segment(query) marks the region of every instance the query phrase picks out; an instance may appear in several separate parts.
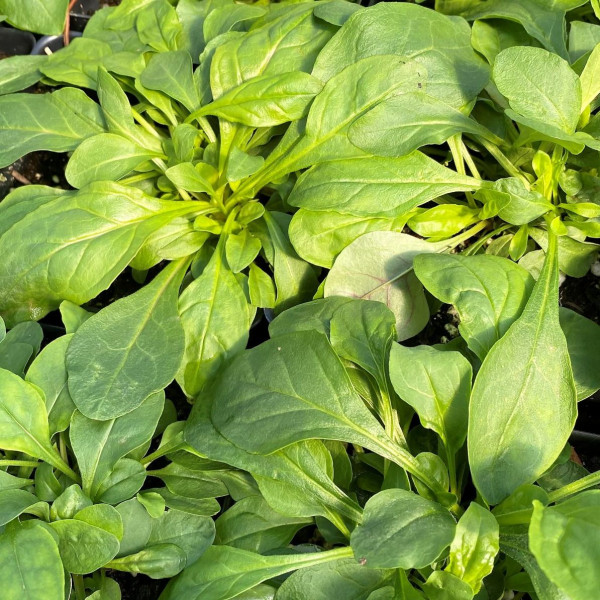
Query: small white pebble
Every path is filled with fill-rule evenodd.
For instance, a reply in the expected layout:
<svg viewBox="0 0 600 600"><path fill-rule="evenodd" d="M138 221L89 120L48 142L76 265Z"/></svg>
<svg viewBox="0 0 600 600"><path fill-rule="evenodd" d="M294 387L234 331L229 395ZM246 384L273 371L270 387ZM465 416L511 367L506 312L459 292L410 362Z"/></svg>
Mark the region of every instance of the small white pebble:
<svg viewBox="0 0 600 600"><path fill-rule="evenodd" d="M591 267L591 273L595 276L600 276L600 261L596 261Z"/></svg>
<svg viewBox="0 0 600 600"><path fill-rule="evenodd" d="M56 184L58 184L60 181L59 177L57 175L53 175L52 177L52 181Z"/></svg>
<svg viewBox="0 0 600 600"><path fill-rule="evenodd" d="M559 276L559 287L563 285L563 284L566 280L566 275L562 273L560 273Z"/></svg>
<svg viewBox="0 0 600 600"><path fill-rule="evenodd" d="M277 350L280 351L281 351L281 347L278 347Z"/></svg>

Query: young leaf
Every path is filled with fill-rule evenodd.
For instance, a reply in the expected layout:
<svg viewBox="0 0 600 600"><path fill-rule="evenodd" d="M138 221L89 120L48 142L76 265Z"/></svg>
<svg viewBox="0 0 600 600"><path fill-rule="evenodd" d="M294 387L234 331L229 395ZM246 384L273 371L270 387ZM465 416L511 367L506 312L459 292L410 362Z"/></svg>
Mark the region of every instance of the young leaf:
<svg viewBox="0 0 600 600"><path fill-rule="evenodd" d="M66 355L67 349L72 338L72 334L60 337L46 346L31 365L26 374L26 380L38 386L44 393L51 437L56 433L66 430L69 426L72 415L76 408L70 395L67 384Z"/></svg>
<svg viewBox="0 0 600 600"><path fill-rule="evenodd" d="M582 92L581 112L583 112L595 99L600 92L600 84L598 83L600 78L600 44L598 44L592 52L580 77Z"/></svg>
<svg viewBox="0 0 600 600"><path fill-rule="evenodd" d="M415 258L415 273L428 291L441 301L455 306L460 319L459 330L470 348L482 361L492 347L506 332L512 323L521 315L534 283L533 279L525 269L503 258L488 255L468 256L441 254L423 254Z"/></svg>
<svg viewBox="0 0 600 600"><path fill-rule="evenodd" d="M165 171L165 174L176 186L192 192L199 192L211 194L214 193L213 186L200 171L190 162L183 162L171 167Z"/></svg>
<svg viewBox="0 0 600 600"><path fill-rule="evenodd" d="M0 368L0 386L3 392L0 398L0 448L24 453L43 460L62 470L63 464L60 457L51 444L49 434L48 420L44 400L37 387L24 381L19 376Z"/></svg>
<svg viewBox="0 0 600 600"><path fill-rule="evenodd" d="M184 105L190 112L196 109L200 103L196 87L193 80L192 59L187 51L158 52L152 56L140 78L141 84L152 90L160 91L173 98Z"/></svg>
<svg viewBox="0 0 600 600"><path fill-rule="evenodd" d="M418 254L436 251L436 247L424 241L402 233L381 231L368 233L360 237L341 252L330 271L325 283L325 297L340 295L383 302L396 316L396 328L399 341L407 339L421 331L426 324L429 317L429 311L422 287L413 271L412 261Z"/></svg>
<svg viewBox="0 0 600 600"><path fill-rule="evenodd" d="M63 600L65 596L65 579L63 567L56 543L52 535L43 526L28 526L32 523L24 524L13 522L0 536L0 580L2 581L3 595L7 600L21 600L25 598L44 598L48 600Z"/></svg>
<svg viewBox="0 0 600 600"><path fill-rule="evenodd" d="M104 133L89 138L78 146L68 163L65 172L66 179L74 188L79 188L96 181L116 181L129 173L146 161L156 157L159 153L144 148L124 137L113 133Z"/></svg>
<svg viewBox="0 0 600 600"><path fill-rule="evenodd" d="M17 55L3 59L0 63L0 95L3 95L17 92L37 83L42 77L39 67L44 64L47 59L45 56L28 55L22 56Z"/></svg>
<svg viewBox="0 0 600 600"><path fill-rule="evenodd" d="M164 404L164 396L161 392L149 396L139 407L124 415L114 419L102 421L92 420L77 411L73 416L69 433L72 447L81 474L83 491L91 498L95 499L101 486L119 460L140 446L150 441L162 412Z"/></svg>
<svg viewBox="0 0 600 600"><path fill-rule="evenodd" d="M185 336L185 349L182 362L177 375L177 380L188 396L194 398L226 358L242 350L247 342L250 317L246 297L234 274L229 268L225 258L224 239L220 243L202 274L185 289L179 301L179 313Z"/></svg>
<svg viewBox="0 0 600 600"><path fill-rule="evenodd" d="M161 600L199 600L204 597L212 600L228 600L264 581L296 569L325 563L352 556L352 550L348 548L340 548L323 552L265 556L227 546L211 546L197 562L190 566L176 579L171 581L161 596Z"/></svg>
<svg viewBox="0 0 600 600"><path fill-rule="evenodd" d="M570 434L576 418L576 392L566 341L559 324L558 293L557 239L551 235L544 267L522 314L488 353L476 378L471 398L468 440L469 457L474 482L482 496L491 504L498 504L520 485L533 482L550 467L563 448Z"/></svg>
<svg viewBox="0 0 600 600"><path fill-rule="evenodd" d="M551 507L544 507L539 501L534 501L534 509L529 531L529 542L530 548L546 576L573 600L588 600L596 594L600 582L596 567L599 558L599 547L597 541L600 534L600 522L598 509L600 505L600 490L590 490Z"/></svg>
<svg viewBox="0 0 600 600"><path fill-rule="evenodd" d="M239 234L229 234L227 238L225 246L227 262L234 273L239 273L253 262L260 251L261 247L260 240L252 236L247 229L243 229Z"/></svg>
<svg viewBox="0 0 600 600"><path fill-rule="evenodd" d="M149 396L163 389L172 381L180 365L184 349L184 333L177 310L179 288L189 262L184 259L165 268L151 283L132 295L118 300L90 318L77 330L67 352L67 369L69 377L69 391L78 409L88 418L102 420L114 419L135 409Z"/></svg>
<svg viewBox="0 0 600 600"><path fill-rule="evenodd" d="M429 346L405 347L398 344L392 344L389 361L390 377L395 390L402 399L415 409L423 427L434 430L440 437L445 446L450 453L456 453L464 443L467 434L469 399L471 391L472 368L467 359L459 352L438 350Z"/></svg>
<svg viewBox="0 0 600 600"><path fill-rule="evenodd" d="M166 579L174 577L185 567L186 561L185 552L179 547L173 544L158 544L146 548L134 554L111 560L106 566L111 569L127 572L135 574L142 573L153 579Z"/></svg>
<svg viewBox="0 0 600 600"><path fill-rule="evenodd" d="M493 515L487 510L473 501L467 510L461 517L458 523L455 536L451 544L449 561L447 571L469 584L475 593L479 592L484 578L491 573L494 567L494 562L499 550L499 526Z"/></svg>
<svg viewBox="0 0 600 600"><path fill-rule="evenodd" d="M376 568L423 568L431 564L451 542L455 534L456 524L450 513L440 505L409 491L398 489L389 489L378 493L366 502L363 522L352 532L351 545L356 557L360 560L365 559L366 565Z"/></svg>
<svg viewBox="0 0 600 600"><path fill-rule="evenodd" d="M290 72L274 75L260 76L249 80L230 90L211 103L201 108L195 115L214 115L232 122L240 123L252 127L271 127L288 122L297 120L306 115L310 103L316 94L321 91L323 84L315 78L303 72Z"/></svg>

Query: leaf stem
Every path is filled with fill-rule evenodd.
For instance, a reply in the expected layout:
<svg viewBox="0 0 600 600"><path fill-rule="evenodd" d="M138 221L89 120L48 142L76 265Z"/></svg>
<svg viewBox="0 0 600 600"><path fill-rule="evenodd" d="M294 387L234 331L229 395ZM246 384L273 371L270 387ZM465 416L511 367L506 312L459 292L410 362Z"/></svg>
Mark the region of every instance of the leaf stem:
<svg viewBox="0 0 600 600"><path fill-rule="evenodd" d="M8 467L12 466L23 467L30 467L35 468L39 465L39 461L17 460L2 459L0 462L0 467Z"/></svg>
<svg viewBox="0 0 600 600"><path fill-rule="evenodd" d="M456 247L479 232L487 227L491 223L487 220L484 220L477 223L471 228L456 236L447 240L433 244L439 246L441 250L448 249L452 249Z"/></svg>
<svg viewBox="0 0 600 600"><path fill-rule="evenodd" d="M502 152L498 147L483 138L479 137L477 138L479 143L490 153L509 175L519 178L528 188L529 186L529 181L523 174Z"/></svg>
<svg viewBox="0 0 600 600"><path fill-rule="evenodd" d="M77 600L85 600L86 597L85 586L83 575L73 574L73 580L74 588Z"/></svg>
<svg viewBox="0 0 600 600"><path fill-rule="evenodd" d="M142 128L155 137L162 141L164 136L161 136L159 132L148 123L141 114L132 107L131 106L131 111L134 118Z"/></svg>
<svg viewBox="0 0 600 600"><path fill-rule="evenodd" d="M561 501L567 497L600 484L600 471L597 471L582 478L564 486L548 494L551 503Z"/></svg>

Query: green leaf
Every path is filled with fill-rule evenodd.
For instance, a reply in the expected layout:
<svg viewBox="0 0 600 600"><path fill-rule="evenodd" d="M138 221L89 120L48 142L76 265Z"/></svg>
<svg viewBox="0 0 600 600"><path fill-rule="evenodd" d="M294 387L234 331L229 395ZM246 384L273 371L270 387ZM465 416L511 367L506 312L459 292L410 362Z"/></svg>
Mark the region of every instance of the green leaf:
<svg viewBox="0 0 600 600"><path fill-rule="evenodd" d="M228 266L225 257L225 243L221 241L201 275L186 288L182 294L179 303L180 320L185 334L185 349L183 359L177 375L177 380L188 396L194 397L217 370L225 359L239 352L246 346L250 321L250 314L245 294L234 274Z"/></svg>
<svg viewBox="0 0 600 600"><path fill-rule="evenodd" d="M344 600L364 600L371 599L370 593L391 582L391 572L387 570L373 569L358 564L355 560L348 559L298 570L286 579L277 592L277 600L330 600L334 598L344 598Z"/></svg>
<svg viewBox="0 0 600 600"><path fill-rule="evenodd" d="M35 385L43 391L45 398L46 410L48 415L50 437L58 432L66 430L69 426L72 415L76 408L70 396L67 384L67 374L65 358L68 346L72 339L72 335L67 335L59 338L46 346L31 365L26 374L26 380Z"/></svg>
<svg viewBox="0 0 600 600"><path fill-rule="evenodd" d="M41 79L42 75L39 69L46 61L47 57L34 55L30 56L14 56L3 59L0 63L0 95L14 93L33 85Z"/></svg>
<svg viewBox="0 0 600 600"><path fill-rule="evenodd" d="M502 51L496 58L493 74L496 85L501 93L507 98L512 109L521 116L531 120L533 125L536 121L556 127L568 134L574 134L579 118L582 100L581 84L577 76L564 59L541 48L525 47L514 47Z"/></svg>
<svg viewBox="0 0 600 600"><path fill-rule="evenodd" d="M468 584L452 574L446 571L433 571L423 586L423 589L429 600L472 600L473 596L473 590Z"/></svg>
<svg viewBox="0 0 600 600"><path fill-rule="evenodd" d="M583 112L595 99L600 92L600 85L598 82L600 78L600 43L595 47L587 61L584 69L580 77L582 92L581 112Z"/></svg>
<svg viewBox="0 0 600 600"><path fill-rule="evenodd" d="M456 524L450 513L440 505L409 491L398 489L390 489L380 492L367 501L363 520L352 533L351 545L356 557L366 560L366 565L377 568L423 568L431 564L451 542L455 534Z"/></svg>
<svg viewBox="0 0 600 600"><path fill-rule="evenodd" d="M455 536L451 544L449 561L447 571L469 584L475 593L479 592L484 578L492 572L496 556L499 550L499 528L495 517L487 510L478 504L472 502L466 511L461 517L458 523Z"/></svg>
<svg viewBox="0 0 600 600"><path fill-rule="evenodd" d="M285 516L273 510L262 496L249 496L236 503L216 519L216 544L227 545L261 554L265 554L272 550L286 547L300 528L312 524L312 519Z"/></svg>
<svg viewBox="0 0 600 600"><path fill-rule="evenodd" d="M5 167L27 153L38 150L47 150L57 152L73 151L84 139L104 132L104 121L100 107L82 91L72 88L65 88L50 94L11 94L0 98L0 167Z"/></svg>
<svg viewBox="0 0 600 600"><path fill-rule="evenodd" d="M339 254L325 282L325 297L336 296L346 296L382 302L393 312L396 318L396 328L399 341L407 339L421 331L429 320L429 311L422 287L413 271L413 260L418 254L437 251L436 246L409 235L395 232L378 231L365 234L359 237Z"/></svg>
<svg viewBox="0 0 600 600"><path fill-rule="evenodd" d="M534 501L534 509L529 531L529 542L530 548L546 576L570 598L574 600L587 600L595 595L599 583L596 565L600 558L597 541L600 534L600 524L598 507L600 506L600 491L592 489L551 507L544 507L540 502Z"/></svg>
<svg viewBox="0 0 600 600"><path fill-rule="evenodd" d="M153 579L162 579L171 578L177 575L185 567L186 559L184 551L174 544L158 544L144 549L134 554L111 560L107 565L108 568L135 574L142 573Z"/></svg>
<svg viewBox="0 0 600 600"><path fill-rule="evenodd" d="M59 538L58 545L63 565L68 572L78 574L90 573L102 567L116 555L119 549L119 540L122 535L122 522L118 511L109 505L94 505L81 510L71 519L60 520L50 523Z"/></svg>
<svg viewBox="0 0 600 600"><path fill-rule="evenodd" d="M44 528L40 526L30 526L14 522L0 536L0 577L3 587L3 595L6 600L32 600L42 598L49 600L63 600L65 596L65 578L63 568L56 543L52 535Z"/></svg>
<svg viewBox="0 0 600 600"><path fill-rule="evenodd" d="M135 496L140 503L144 506L146 510L153 519L158 519L164 515L166 504L164 498L159 493L152 491L139 493Z"/></svg>
<svg viewBox="0 0 600 600"><path fill-rule="evenodd" d="M491 504L497 504L524 483L531 483L550 467L563 449L575 422L577 396L565 338L559 324L558 301L557 239L551 235L544 268L521 315L488 353L476 378L471 398L468 440L469 457L474 483L484 498Z"/></svg>
<svg viewBox="0 0 600 600"><path fill-rule="evenodd" d="M227 546L211 546L197 562L185 569L181 575L167 586L160 600L199 600L204 597L213 600L228 600L266 580L299 568L322 564L351 556L353 552L348 548L341 548L324 552L316 552L284 555L266 556Z"/></svg>
<svg viewBox="0 0 600 600"><path fill-rule="evenodd" d="M96 181L116 181L134 170L144 162L157 156L156 152L144 148L120 135L109 133L104 133L89 138L78 146L68 163L65 172L66 179L74 188L79 188Z"/></svg>
<svg viewBox="0 0 600 600"><path fill-rule="evenodd" d="M370 156L343 160L334 160L316 165L300 176L288 200L290 205L313 211L325 211L330 210L358 216L387 217L397 217L420 205L445 194L460 191L473 191L480 188L482 182L449 170L419 151L400 158L386 158Z"/></svg>
<svg viewBox="0 0 600 600"><path fill-rule="evenodd" d="M143 549L146 545L150 537L153 519L137 498L132 498L115 507L121 517L123 524L123 536L120 542L120 546L118 556L125 556L133 554Z"/></svg>
<svg viewBox="0 0 600 600"><path fill-rule="evenodd" d="M472 369L467 359L459 352L438 350L428 346L419 346L412 348L405 347L393 343L390 354L390 376L393 386L400 398L414 408L423 427L431 429L437 433L450 453L456 453L464 443L467 434L469 399L471 391Z"/></svg>
<svg viewBox="0 0 600 600"><path fill-rule="evenodd" d="M405 156L425 145L440 145L456 134L468 133L490 138L490 133L475 121L449 105L422 92L414 92L386 99L353 122L348 131L348 136L351 142L362 150L378 156L399 157Z"/></svg>
<svg viewBox="0 0 600 600"><path fill-rule="evenodd" d="M487 83L489 76L487 64L473 51L470 39L471 29L461 20L453 19L432 10L409 3L384 3L356 13L349 18L339 32L319 55L312 73L322 81L327 81L345 68L367 57L378 57L393 54L415 61L422 73L426 73L426 92L458 109L472 100ZM373 76L377 77L380 72L375 66Z"/></svg>
<svg viewBox="0 0 600 600"><path fill-rule="evenodd" d="M561 307L559 313L560 325L566 339L576 387L578 401L588 398L600 389L600 325L566 308Z"/></svg>
<svg viewBox="0 0 600 600"><path fill-rule="evenodd" d="M314 4L296 4L273 12L270 18L259 27L255 27L248 34L234 37L216 48L210 70L210 85L214 98L218 98L226 92L252 78L262 75L274 75L288 72L299 71L310 72L317 54L337 29L313 17Z"/></svg>
<svg viewBox="0 0 600 600"><path fill-rule="evenodd" d="M215 536L215 525L211 517L194 515L172 509L163 513L160 518L153 520L151 534L148 542L149 546L168 544L176 545L183 551L186 561L185 565L190 565L200 558L212 543Z"/></svg>
<svg viewBox="0 0 600 600"><path fill-rule="evenodd" d="M0 251L3 257L0 266L0 312L9 326L23 320L38 319L57 307L65 299L80 305L87 302L108 286L133 258L149 234L163 226L174 218L197 210L197 203L169 202L150 197L138 190L107 182L93 184L74 194L62 197L48 198L38 206L34 197L23 200L23 210L0 239ZM1 204L0 217L5 218L12 208ZM29 257L25 264L23 256Z"/></svg>
<svg viewBox="0 0 600 600"><path fill-rule="evenodd" d="M239 234L228 234L225 246L227 262L234 273L238 273L247 267L251 263L252 263L260 251L262 246L260 240L252 236L247 229L243 229Z"/></svg>
<svg viewBox="0 0 600 600"><path fill-rule="evenodd" d="M184 350L184 332L177 310L179 288L189 262L184 259L165 268L151 283L132 295L118 300L90 318L77 330L67 352L67 369L69 376L69 391L77 408L88 418L102 420L113 419L134 410L150 395L160 391L172 381L180 366Z"/></svg>
<svg viewBox="0 0 600 600"><path fill-rule="evenodd" d="M390 439L356 393L342 364L331 348L325 336L317 332L309 331L283 335L239 355L224 368L208 393L213 403L211 415L212 422L221 435L240 448L252 453L268 454L298 441L316 438L330 439L355 443L366 447L388 458L415 475L430 487L439 488L421 468L417 460ZM260 436L247 434L253 429L253 423L260 423ZM290 419L290 414L297 414L298 418Z"/></svg>
<svg viewBox="0 0 600 600"><path fill-rule="evenodd" d="M529 542L527 534L507 534L503 533L500 539L500 545L501 551L524 567L538 596L548 600L567 600L565 593L556 587L546 576L540 567L536 559L529 550Z"/></svg>
<svg viewBox="0 0 600 600"><path fill-rule="evenodd" d="M261 268L252 263L250 265L248 281L250 299L252 305L264 308L274 308L275 304L276 295L274 282L271 277L264 272Z"/></svg>
<svg viewBox="0 0 600 600"><path fill-rule="evenodd" d="M24 513L28 513L35 514L41 517L43 515L49 517L48 505L43 502L35 495L22 489L4 489L0 491L0 526L3 526Z"/></svg>
<svg viewBox="0 0 600 600"><path fill-rule="evenodd" d="M199 192L211 194L214 193L212 184L208 181L203 173L190 162L183 162L171 167L165 171L165 174L176 186L192 192ZM199 163L200 168L203 163Z"/></svg>
<svg viewBox="0 0 600 600"><path fill-rule="evenodd" d="M119 460L151 439L163 409L165 396L161 393L156 393L145 399L139 407L124 415L114 419L101 421L89 419L78 411L73 415L69 434L72 447L81 474L83 491L91 498L95 499L100 488Z"/></svg>
<svg viewBox="0 0 600 600"><path fill-rule="evenodd" d="M332 211L309 210L301 208L293 215L289 228L290 241L301 258L315 265L330 268L341 251L360 236L371 231L402 231L409 217L410 213L395 218L391 217L359 216Z"/></svg>
<svg viewBox="0 0 600 600"><path fill-rule="evenodd" d="M67 8L68 4L68 0L0 0L0 14L6 15L7 21L12 25L18 28L46 35L59 35L63 32Z"/></svg>
<svg viewBox="0 0 600 600"><path fill-rule="evenodd" d="M190 54L186 51L181 51L160 52L153 55L141 75L140 80L145 87L154 90L160 91L173 98L184 105L190 112L197 108L200 103L196 87L193 80L192 61Z"/></svg>
<svg viewBox="0 0 600 600"><path fill-rule="evenodd" d="M19 376L0 368L0 387L3 392L0 398L0 448L24 453L30 456L41 459L59 468L64 464L50 442L48 421L44 399L37 387L24 381Z"/></svg>
<svg viewBox="0 0 600 600"><path fill-rule="evenodd" d="M470 348L482 361L492 347L505 333L522 312L533 286L533 279L525 269L506 259L488 255L469 256L438 254L424 254L415 258L415 273L428 291L441 301L455 306L460 320L459 330Z"/></svg>
<svg viewBox="0 0 600 600"><path fill-rule="evenodd" d="M226 92L216 100L200 109L195 115L214 115L232 122L240 123L252 127L270 127L299 119L307 113L308 107L314 96L321 91L323 84L317 79L306 73L300 72L291 72L274 75L266 75L253 78Z"/></svg>
<svg viewBox="0 0 600 600"><path fill-rule="evenodd" d="M266 254L273 268L274 278L277 293L274 312L278 313L294 305L311 298L318 285L318 282L313 268L299 258L291 244L288 237L289 217L283 214L265 211L264 218L268 231L268 241L262 240L266 253L272 247L271 253Z"/></svg>

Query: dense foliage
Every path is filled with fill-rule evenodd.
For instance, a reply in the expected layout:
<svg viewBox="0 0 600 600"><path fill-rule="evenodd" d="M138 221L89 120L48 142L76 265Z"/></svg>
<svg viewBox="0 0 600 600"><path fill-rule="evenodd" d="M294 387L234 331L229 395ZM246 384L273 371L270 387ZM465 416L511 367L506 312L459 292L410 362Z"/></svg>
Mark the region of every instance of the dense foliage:
<svg viewBox="0 0 600 600"><path fill-rule="evenodd" d="M70 154L65 171L68 190L32 184L13 190L0 205L0 313L6 325L0 344L0 557L0 578L6 598L39 597L109 600L121 598L110 569L171 580L162 600L206 599L497 600L512 592L538 600L590 600L600 580L599 479L572 460L569 442L579 403L600 389L600 327L559 304L559 276L583 277L597 257L600 232L600 7L596 0L436 0L435 10L407 1L364 7L343 0L245 4L222 0L126 0L96 13L80 38L54 54L0 60L0 168L38 149ZM0 11L13 26L59 34L68 2L29 0L0 0ZM444 303L458 318L458 334L447 344L416 345L414 340ZM277 315L269 328L271 340L247 351L250 327L266 311ZM44 346L38 321L59 308L66 334ZM177 384L193 406L188 421L167 398ZM124 297L115 280L129 269L140 288ZM95 298L108 288L119 298L98 308ZM41 81L48 93L21 92Z"/></svg>

